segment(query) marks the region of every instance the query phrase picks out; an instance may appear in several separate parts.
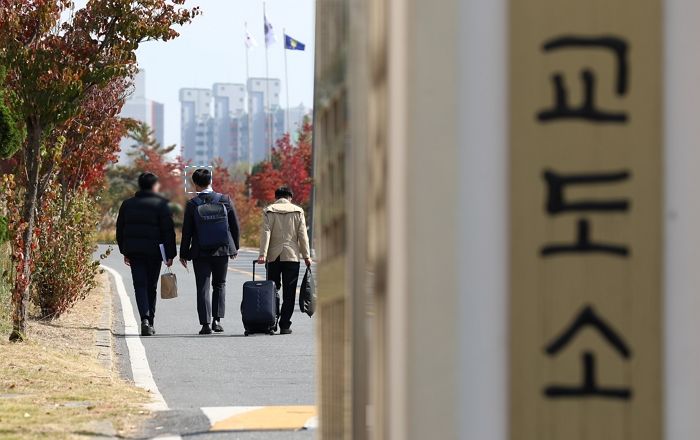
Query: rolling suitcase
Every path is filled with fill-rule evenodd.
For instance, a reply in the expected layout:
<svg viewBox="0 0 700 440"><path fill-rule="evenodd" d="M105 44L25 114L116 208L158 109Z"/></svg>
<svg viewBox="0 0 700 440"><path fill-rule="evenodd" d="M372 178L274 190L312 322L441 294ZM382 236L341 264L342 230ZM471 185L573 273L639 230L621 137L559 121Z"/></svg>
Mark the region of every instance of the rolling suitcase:
<svg viewBox="0 0 700 440"><path fill-rule="evenodd" d="M278 315L278 303L276 287L274 282L266 280L258 281L255 280L255 270L257 261L253 261L253 281L245 282L243 286L243 293L241 305L241 314L246 336L257 333L274 334L277 329Z"/></svg>

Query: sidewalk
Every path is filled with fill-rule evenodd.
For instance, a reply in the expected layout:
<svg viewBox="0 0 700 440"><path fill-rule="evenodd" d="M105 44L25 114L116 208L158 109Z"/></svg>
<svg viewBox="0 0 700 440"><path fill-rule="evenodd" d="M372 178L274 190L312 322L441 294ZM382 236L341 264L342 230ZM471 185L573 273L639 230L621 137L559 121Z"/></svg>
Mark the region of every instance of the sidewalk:
<svg viewBox="0 0 700 440"><path fill-rule="evenodd" d="M49 438L54 439L85 438L95 436L106 438L132 435L150 415L143 407L150 397L141 390L129 384L111 369L107 353L111 353L111 345L106 349L103 345L111 340L111 335L106 339L97 336L110 331L105 326L111 290L108 278L104 273L96 290L67 314L53 322L29 322L30 342L19 344L7 343L5 337L0 339L0 437L23 439Z"/></svg>
<svg viewBox="0 0 700 440"><path fill-rule="evenodd" d="M188 272L177 263L172 268L178 279L179 298L172 300L158 300L155 323L157 333L154 337L140 338L137 330L124 323L133 321L137 314L130 273L118 254L114 253L102 264L115 270L123 283L124 297L116 299L114 330L115 338L116 361L125 377L133 378L132 371L137 370L141 379L146 368L151 379L146 381L157 389L156 399L162 409L143 429L141 436L147 438L162 436L189 438L198 440L232 438L246 440L310 439L314 437L316 423L315 392L315 343L314 320L296 310L293 320L293 335L266 335L244 336L240 313L242 284L252 278L252 260L258 256L255 250L243 249L236 260L230 262L227 283L227 311L222 323L226 331L222 334L203 336L197 334L200 328L196 311L196 296L192 269ZM131 359L129 345L138 352L136 363ZM264 269L258 268L258 277L263 277Z"/></svg>

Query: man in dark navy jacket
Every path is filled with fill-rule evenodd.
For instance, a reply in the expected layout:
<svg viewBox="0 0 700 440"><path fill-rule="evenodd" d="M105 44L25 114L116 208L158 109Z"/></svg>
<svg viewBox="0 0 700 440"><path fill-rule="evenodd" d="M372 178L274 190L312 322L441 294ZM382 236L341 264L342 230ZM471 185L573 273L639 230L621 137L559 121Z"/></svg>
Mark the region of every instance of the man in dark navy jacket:
<svg viewBox="0 0 700 440"><path fill-rule="evenodd" d="M198 195L187 202L185 210L180 251L180 262L185 268L189 260L193 260L197 291L197 308L201 329L199 334L207 335L213 332L220 333L224 331L219 320L225 316L226 277L229 259L235 259L238 253L240 236L239 225L234 206L229 196L217 193L212 188L212 174L208 169L202 168L195 171L191 178ZM199 211L212 207L212 213L220 212L220 221L215 223L203 221Z"/></svg>
<svg viewBox="0 0 700 440"><path fill-rule="evenodd" d="M131 198L121 204L117 221L117 241L126 265L130 265L136 299L141 321L141 336L151 336L155 334L154 326L157 292L157 286L162 260L160 245L164 246L167 267L171 266L176 255L176 240L171 210L168 205L169 201L158 194L160 187L157 176L151 173L143 173L138 178L139 191Z"/></svg>

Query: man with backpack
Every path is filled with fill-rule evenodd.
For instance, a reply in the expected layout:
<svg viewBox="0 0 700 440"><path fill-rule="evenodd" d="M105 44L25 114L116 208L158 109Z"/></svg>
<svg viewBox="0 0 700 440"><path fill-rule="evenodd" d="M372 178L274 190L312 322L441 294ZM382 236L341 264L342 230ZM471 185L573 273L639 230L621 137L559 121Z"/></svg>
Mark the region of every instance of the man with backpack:
<svg viewBox="0 0 700 440"><path fill-rule="evenodd" d="M219 320L225 316L225 295L228 260L237 257L240 236L238 221L232 201L228 196L214 192L211 186L212 175L210 170L202 168L195 171L191 179L198 194L186 203L180 252L180 262L186 269L188 260L193 260L197 292L197 307L201 328L199 335L224 332Z"/></svg>

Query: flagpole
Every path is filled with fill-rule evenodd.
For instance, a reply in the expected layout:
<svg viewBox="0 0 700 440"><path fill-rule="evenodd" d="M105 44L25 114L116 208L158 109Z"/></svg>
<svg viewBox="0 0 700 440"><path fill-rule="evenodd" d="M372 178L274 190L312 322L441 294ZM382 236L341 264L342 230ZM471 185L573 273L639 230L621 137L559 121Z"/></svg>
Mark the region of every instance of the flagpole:
<svg viewBox="0 0 700 440"><path fill-rule="evenodd" d="M269 67L268 46L267 33L265 36L265 58L266 80L266 101L265 99L268 139L268 144L267 159L271 161L272 149L272 123L270 103L269 74ZM264 0L263 2L264 20L267 21L266 14L266 3Z"/></svg>
<svg viewBox="0 0 700 440"><path fill-rule="evenodd" d="M290 115L289 111L290 107L289 96L288 68L287 65L287 49L286 44L287 42L286 29L283 28L283 36L284 42L282 47L284 54L285 79L286 104L285 121L286 119L286 129L287 133L291 136L290 127Z"/></svg>
<svg viewBox="0 0 700 440"><path fill-rule="evenodd" d="M250 80L249 71L249 47L250 43L248 41L249 32L248 31L247 22L245 22L246 39L244 42L246 49L246 85L247 107L248 131L248 150L247 154L248 168L248 174L252 176L253 156L253 128L252 107L249 84Z"/></svg>

